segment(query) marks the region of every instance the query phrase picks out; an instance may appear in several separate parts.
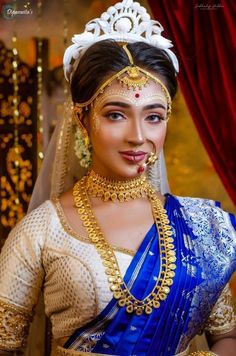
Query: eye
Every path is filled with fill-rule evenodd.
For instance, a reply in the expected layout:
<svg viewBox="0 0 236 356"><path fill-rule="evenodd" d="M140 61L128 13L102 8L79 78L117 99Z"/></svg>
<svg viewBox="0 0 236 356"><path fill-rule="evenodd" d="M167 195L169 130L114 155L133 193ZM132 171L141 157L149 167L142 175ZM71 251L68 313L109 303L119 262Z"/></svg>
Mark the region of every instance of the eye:
<svg viewBox="0 0 236 356"><path fill-rule="evenodd" d="M166 119L165 118L163 115L159 114L153 114L148 116L147 116L145 120L148 121L152 123L158 123Z"/></svg>
<svg viewBox="0 0 236 356"><path fill-rule="evenodd" d="M125 119L125 118L121 113L117 112L112 112L105 115L108 119L109 119L113 121L117 121Z"/></svg>

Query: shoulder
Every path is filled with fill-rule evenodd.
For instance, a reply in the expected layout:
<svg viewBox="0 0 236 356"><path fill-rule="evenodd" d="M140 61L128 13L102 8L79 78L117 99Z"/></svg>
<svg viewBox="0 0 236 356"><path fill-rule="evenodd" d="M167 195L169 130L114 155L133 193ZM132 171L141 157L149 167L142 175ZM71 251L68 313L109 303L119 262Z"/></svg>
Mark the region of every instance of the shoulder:
<svg viewBox="0 0 236 356"><path fill-rule="evenodd" d="M195 245L199 245L199 247L204 248L204 254L220 251L222 255L228 256L229 259L236 262L236 229L235 216L223 210L218 202L211 200L199 198L195 198L172 196L175 200L182 217L192 232Z"/></svg>
<svg viewBox="0 0 236 356"><path fill-rule="evenodd" d="M30 212L26 214L24 218L15 226L18 227L27 227L31 228L36 225L41 228L42 228L47 225L51 216L54 212L54 209L53 204L50 200L46 200L46 201Z"/></svg>
<svg viewBox="0 0 236 356"><path fill-rule="evenodd" d="M21 243L34 243L38 245L43 245L48 225L54 210L53 205L51 201L47 200L37 208L33 210L29 213L19 222L16 225L11 231L7 239L6 243L13 241Z"/></svg>
<svg viewBox="0 0 236 356"><path fill-rule="evenodd" d="M235 230L236 227L235 222L235 216L232 214L223 210L220 205L220 203L213 200L201 198L183 197L175 196L174 198L178 201L181 210L184 215L188 220L196 222L196 217L198 221L203 221L206 223L208 220L208 224L214 224L218 226L224 227L228 226L228 228Z"/></svg>
<svg viewBox="0 0 236 356"><path fill-rule="evenodd" d="M184 197L174 196L173 197L178 203L180 209L183 215L189 223L190 222L196 226L199 224L202 226L204 224L206 228L207 226L212 230L217 227L226 230L235 235L236 224L235 221L235 216L232 214L223 210L220 206L220 203L213 200L201 198Z"/></svg>
<svg viewBox="0 0 236 356"><path fill-rule="evenodd" d="M220 208L220 203L210 199L191 197L173 196L174 198L178 200L181 205L182 206L186 208L192 209L196 208L200 209L201 208Z"/></svg>

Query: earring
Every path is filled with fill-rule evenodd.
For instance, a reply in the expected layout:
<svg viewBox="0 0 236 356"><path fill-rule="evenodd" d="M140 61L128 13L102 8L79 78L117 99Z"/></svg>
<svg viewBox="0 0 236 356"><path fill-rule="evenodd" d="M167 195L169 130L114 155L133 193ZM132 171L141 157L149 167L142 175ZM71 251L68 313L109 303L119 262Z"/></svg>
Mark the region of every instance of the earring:
<svg viewBox="0 0 236 356"><path fill-rule="evenodd" d="M75 153L79 160L81 167L88 168L91 164L92 160L91 157L92 145L91 145L87 131L83 125L81 121L82 117L82 109L80 108L75 107L73 111L74 115L74 118L77 125L75 133L75 138L74 147Z"/></svg>
<svg viewBox="0 0 236 356"><path fill-rule="evenodd" d="M158 158L159 157L155 154L157 153L151 152L146 163L146 165L153 165Z"/></svg>
<svg viewBox="0 0 236 356"><path fill-rule="evenodd" d="M150 165L147 169L147 176L152 185L156 188L157 191L160 191L161 187L160 167L160 163L159 156L157 160L153 165Z"/></svg>

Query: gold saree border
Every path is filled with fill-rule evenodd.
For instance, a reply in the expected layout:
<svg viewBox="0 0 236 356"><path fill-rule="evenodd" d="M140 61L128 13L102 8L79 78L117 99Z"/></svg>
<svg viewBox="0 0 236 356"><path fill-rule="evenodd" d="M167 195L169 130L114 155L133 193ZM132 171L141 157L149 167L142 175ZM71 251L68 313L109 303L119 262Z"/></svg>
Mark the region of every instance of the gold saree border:
<svg viewBox="0 0 236 356"><path fill-rule="evenodd" d="M64 348L60 346L57 346L57 350L56 356L81 356L85 355L96 356L102 356L105 354L96 353L84 352L67 349ZM189 354L189 347L184 351L175 355L176 356L188 356ZM120 356L118 355L105 355L108 356Z"/></svg>

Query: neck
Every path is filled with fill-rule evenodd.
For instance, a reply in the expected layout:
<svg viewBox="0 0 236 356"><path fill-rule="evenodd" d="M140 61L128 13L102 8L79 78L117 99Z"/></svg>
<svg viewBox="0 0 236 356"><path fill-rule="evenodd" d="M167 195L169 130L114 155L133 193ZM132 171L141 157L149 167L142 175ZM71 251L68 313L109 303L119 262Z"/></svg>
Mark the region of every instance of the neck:
<svg viewBox="0 0 236 356"><path fill-rule="evenodd" d="M149 192L152 188L145 174L139 175L138 177L130 179L118 180L110 179L110 177L105 177L101 176L97 173L90 169L86 178L86 188L90 195L94 197L98 197L105 201L111 200L114 201L126 201L147 196Z"/></svg>
<svg viewBox="0 0 236 356"><path fill-rule="evenodd" d="M139 177L144 174L137 173L137 169L136 169L128 176L125 175L125 176L118 173L114 173L110 170L108 170L106 166L99 161L98 162L95 156L93 156L92 159L92 164L90 167L89 172L91 171L93 172L102 178L106 179L110 181L124 181L131 180L135 179Z"/></svg>
<svg viewBox="0 0 236 356"><path fill-rule="evenodd" d="M99 171L95 168L90 168L87 174L87 176L95 176L100 179L106 181L110 183L124 183L128 182L137 181L141 179L143 180L144 178L147 179L146 173L138 174L136 176L132 177L127 177L121 176L102 173L98 172Z"/></svg>

